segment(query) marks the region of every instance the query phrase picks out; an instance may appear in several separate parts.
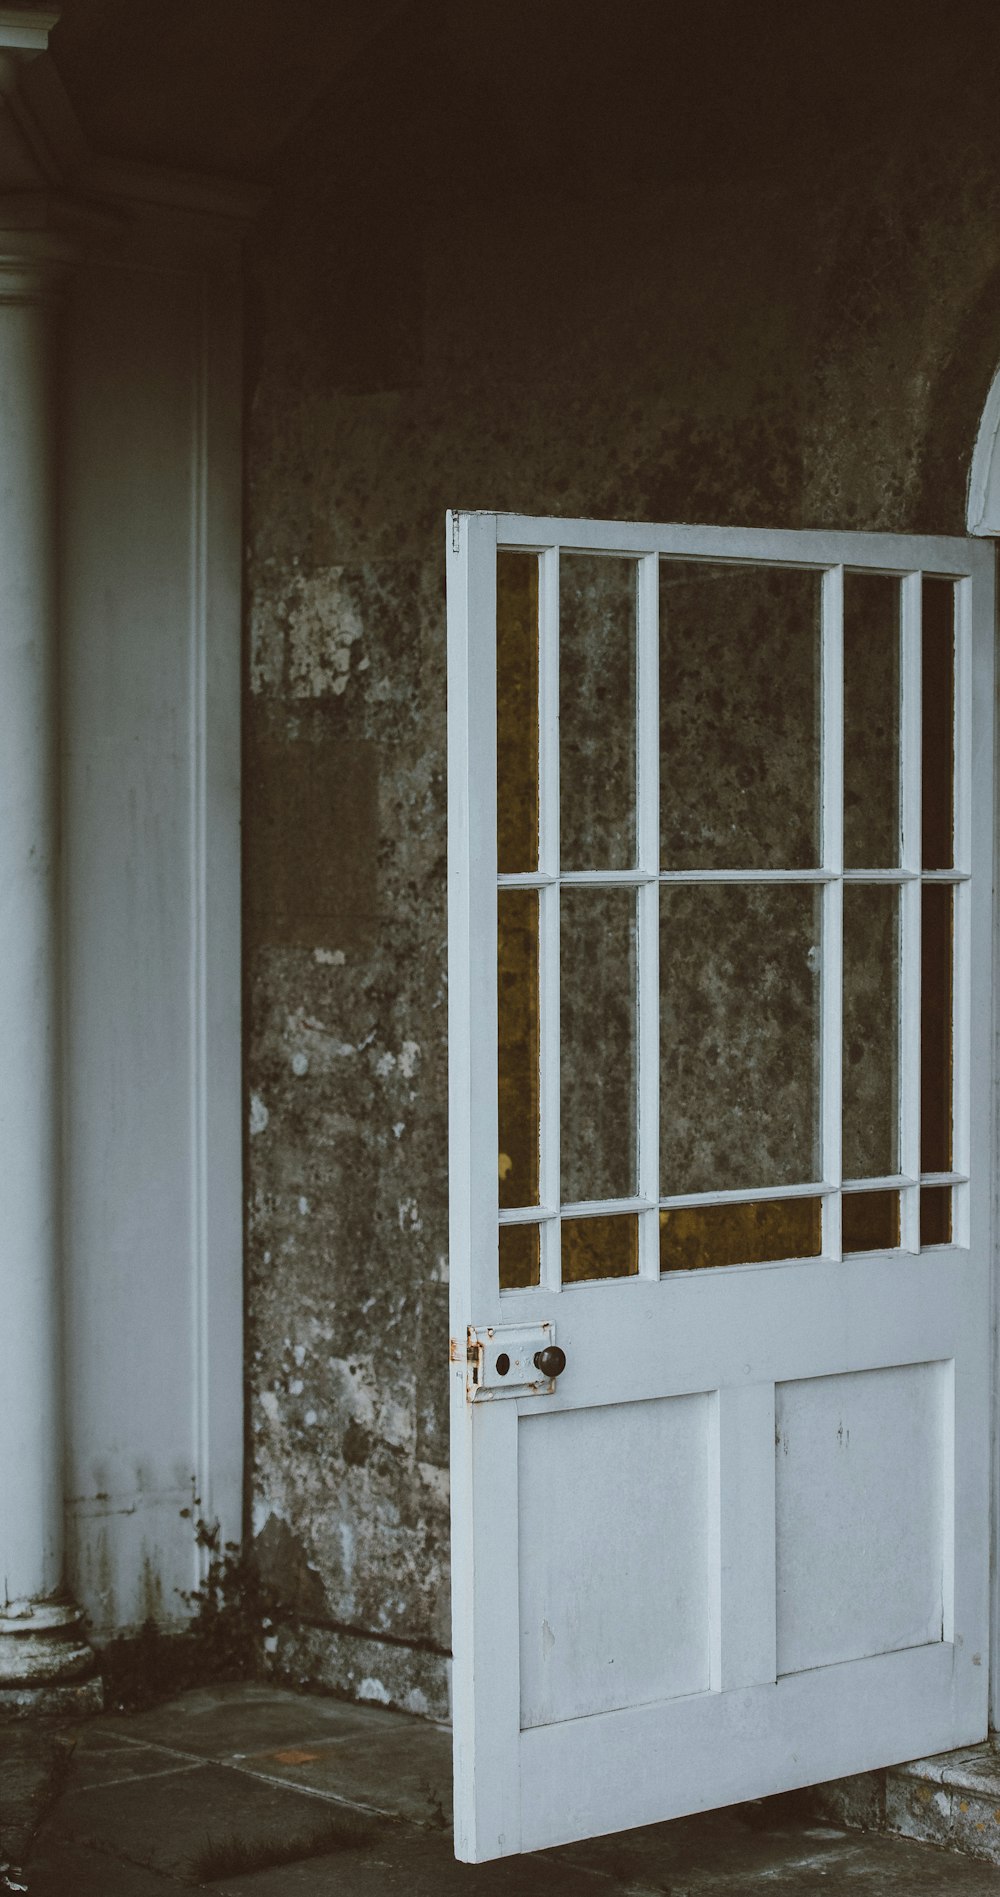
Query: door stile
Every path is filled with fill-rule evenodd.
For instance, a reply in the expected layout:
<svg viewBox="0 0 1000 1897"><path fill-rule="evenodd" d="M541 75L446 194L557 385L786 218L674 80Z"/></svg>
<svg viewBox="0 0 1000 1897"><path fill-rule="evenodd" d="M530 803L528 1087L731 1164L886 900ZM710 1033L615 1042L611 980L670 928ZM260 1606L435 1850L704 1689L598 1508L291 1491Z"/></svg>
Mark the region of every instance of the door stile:
<svg viewBox="0 0 1000 1897"><path fill-rule="evenodd" d="M561 1288L560 1031L560 874L559 633L560 560L558 547L550 547L540 557L539 596L539 870L551 880L539 892L539 1064L539 1182L541 1203L553 1214L540 1226L540 1283L549 1294L557 1294Z"/></svg>
<svg viewBox="0 0 1000 1897"><path fill-rule="evenodd" d="M918 571L904 577L901 588L900 865L910 879L900 884L900 964L899 1009L900 1088L899 1166L901 1175L911 1182L901 1190L900 1243L904 1252L920 1253L921 1019L922 814L921 809L922 639L922 577Z"/></svg>
<svg viewBox="0 0 1000 1897"><path fill-rule="evenodd" d="M991 1223L991 1310L992 1448L990 1468L990 1535L991 1569L989 1622L991 1643L990 1658L989 1721L992 1732L1000 1729L1000 1560L995 1552L1000 1548L1000 1106L997 1096L1000 1085L1000 811L1000 716L994 720L992 747L992 790L990 808L993 819L992 856L992 900L990 922L991 1013L989 1039L991 1069L989 1091L991 1118L989 1156L991 1185L989 1212ZM985 688L991 702L999 681L975 677L974 704ZM990 617L995 633L990 645L990 660L996 665L997 603L991 594ZM990 543L990 585L996 587L996 545Z"/></svg>
<svg viewBox="0 0 1000 1897"><path fill-rule="evenodd" d="M449 654L449 932L457 950L449 982L451 1197L452 1293L453 1316L463 1344L468 1323L497 1322L498 1111L495 1078L497 1035L496 741L496 528L491 516L449 517L448 548L449 576L448 632Z"/></svg>
<svg viewBox="0 0 1000 1897"><path fill-rule="evenodd" d="M476 1419L466 1394L468 1326L499 1321L496 1049L497 1045L496 740L496 524L494 516L449 516L447 528L449 703L449 934L454 947L449 984L452 1631L456 1689L454 1697L456 1849L466 1858L519 1850L520 1843L517 1655L504 1648L501 1632L517 1628L517 1469L515 1405L498 1403ZM496 1559L496 1536L503 1523L503 1559Z"/></svg>
<svg viewBox="0 0 1000 1897"><path fill-rule="evenodd" d="M992 544L977 542L971 578L956 588L956 710L955 865L971 879L955 886L955 1151L952 1164L971 1181L953 1190L956 1224L953 1243L968 1245L965 1267L975 1282L988 1272L990 1283L977 1300L978 1308L997 1300L995 1192L996 1109L993 1055L996 993L992 978L996 884L993 874L997 837L994 814L995 674L995 551ZM996 1358L984 1325L969 1325L969 1350L974 1353L975 1375L955 1378L956 1522L970 1522L973 1547L955 1546L955 1617L990 1629L990 1576L999 1528L995 1490L990 1510L975 1501L990 1487L990 1453L983 1439L982 1419L988 1411ZM999 1650L994 1640L991 1653L981 1653L975 1679L987 1713L989 1695L981 1680L985 1669L996 1693ZM962 1445L975 1442L976 1458L966 1456ZM969 1098L982 1104L973 1118L968 1111Z"/></svg>
<svg viewBox="0 0 1000 1897"><path fill-rule="evenodd" d="M639 1214L639 1275L651 1280L659 1280L660 1017L659 972L659 746L659 556L650 554L638 562L637 615L637 786L637 867L648 879L637 888L638 1018L638 1196L652 1208Z"/></svg>
<svg viewBox="0 0 1000 1897"><path fill-rule="evenodd" d="M953 1113L952 1171L966 1176L966 1182L953 1189L953 1243L969 1245L971 1204L972 1130L970 1104L973 1015L971 990L973 965L971 936L976 891L969 877L973 844L972 780L976 765L977 738L981 749L988 741L988 731L978 732L975 724L972 623L974 582L970 579L957 583L955 606L955 701L954 868L967 879L953 884L954 988L952 1109ZM985 678L977 681L980 691L987 682ZM986 951L984 965L990 962Z"/></svg>
<svg viewBox="0 0 1000 1897"><path fill-rule="evenodd" d="M824 1256L838 1258L841 1253L841 1210L842 1152L841 1119L843 987L843 754L844 670L843 647L844 571L840 564L824 572L822 588L822 721L821 726L822 868L829 877L822 890L821 1013L821 1129L822 1177L828 1189L822 1203L822 1239Z"/></svg>

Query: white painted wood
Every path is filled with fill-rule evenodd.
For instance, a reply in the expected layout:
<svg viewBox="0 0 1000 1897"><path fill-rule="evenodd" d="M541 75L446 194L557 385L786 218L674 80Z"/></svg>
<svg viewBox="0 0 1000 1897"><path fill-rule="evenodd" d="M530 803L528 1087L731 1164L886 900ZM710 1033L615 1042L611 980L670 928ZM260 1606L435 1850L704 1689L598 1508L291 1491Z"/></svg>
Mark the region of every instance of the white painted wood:
<svg viewBox="0 0 1000 1897"><path fill-rule="evenodd" d="M560 1008L560 851L559 660L559 615L560 577L558 549L549 549L541 556L539 588L539 789L540 869L548 881L540 900L539 1042L540 1058L540 1197L557 1209L561 1198ZM553 1295L561 1288L561 1227L558 1213L540 1232L540 1277L542 1286Z"/></svg>
<svg viewBox="0 0 1000 1897"><path fill-rule="evenodd" d="M843 959L844 642L844 572L841 564L824 571L822 586L822 647L821 788L823 868L832 879L823 886L820 995L820 1126L823 1177L833 1186L839 1186L842 1176L841 1100L842 1077ZM836 1190L823 1197L822 1232L824 1255L837 1258L841 1251L841 1198Z"/></svg>
<svg viewBox="0 0 1000 1897"><path fill-rule="evenodd" d="M900 1236L903 1249L915 1254L920 1249L919 1177L920 1173L920 1016L922 812L921 800L922 636L922 579L919 570L904 577L901 587L900 671L901 685L900 726L900 863L909 880L900 887L899 1068L899 1162L902 1173L914 1183L902 1190L900 1204Z"/></svg>
<svg viewBox="0 0 1000 1897"><path fill-rule="evenodd" d="M775 1557L775 1484L773 1474L775 1431L774 1385L767 1381L720 1388L713 1398L713 1468L710 1472L710 1494L716 1550L710 1573L712 1636L711 1687L718 1693L776 1680Z"/></svg>
<svg viewBox="0 0 1000 1897"><path fill-rule="evenodd" d="M992 690L990 674L973 680L972 583L966 580L955 587L954 867L960 871L969 868L973 843L972 801L974 748L978 742L992 751L992 731L976 729L974 718L974 691ZM973 926L973 890L970 882L953 884L954 991L953 996L953 1132L952 1167L961 1174L970 1172L972 1056L975 1018L972 1005L970 932ZM952 1191L954 1238L959 1244L968 1244L971 1213L970 1188L966 1185Z"/></svg>
<svg viewBox="0 0 1000 1897"><path fill-rule="evenodd" d="M239 943L240 469L240 285L231 256L204 257L200 231L151 236L140 217L128 237L95 246L76 276L65 322L62 651L65 1033L64 1161L69 1471L67 1501L70 1572L100 1638L154 1618L181 1625L189 1610L181 1596L201 1581L207 1554L195 1544L195 1518L218 1523L223 1539L239 1539L242 1513L242 1166Z"/></svg>
<svg viewBox="0 0 1000 1897"><path fill-rule="evenodd" d="M637 699L637 865L650 879L637 892L638 1197L650 1208L639 1213L639 1273L654 1282L659 1277L660 1049L660 992L659 959L660 895L657 877L659 866L659 790L660 766L659 681L660 651L659 612L659 560L649 555L639 563L637 579Z"/></svg>
<svg viewBox="0 0 1000 1897"><path fill-rule="evenodd" d="M840 1258L835 1215L827 1214L824 1257L564 1286L558 1292L558 1338L568 1362L551 1393L473 1407L464 1400L464 1327L535 1324L554 1317L555 1280L500 1296L496 1276L496 985L492 957L495 849L486 816L495 789L495 656L489 617L495 546L785 563L826 573L841 565L899 574L908 604L904 609L903 814L906 852L897 872L860 878L897 883L918 924L904 936L901 1011L919 1034L919 988L913 985L913 946L919 947L919 570L968 581L974 687L960 744L969 773L968 921L959 949L968 1020L988 1018L991 800L992 555L966 541L461 516L449 536L455 1682L456 1683L456 1850L474 1861L758 1795L980 1738L986 1730L990 1053L973 1039L962 1084L967 1093L969 1242ZM653 1218L659 1205L731 1203L739 1198L840 1197L839 1129L833 1128L840 1051L839 579L825 577L824 861L815 873L789 877L824 889L826 981L823 1180L789 1189L662 1200L646 1164L635 1200L559 1206L556 1175L543 1186L543 1244L557 1243L560 1216L597 1216L629 1207ZM675 1624L649 1623L648 1576L664 1566L661 1497L668 1492L675 1532L668 1559L684 1578ZM900 1174L880 1183L917 1202L919 1119L905 1113ZM674 876L645 855L649 811L640 820L639 868L631 877L642 903ZM540 862L543 901L557 908L561 878L551 849ZM603 1681L601 1655L623 1656L629 1703ZM686 1448L657 1434L684 1412L699 1421ZM701 1619L690 1577L704 1575ZM640 1117L655 1107L640 1081ZM904 1084L919 1075L919 1040ZM737 866L712 880L748 880Z"/></svg>
<svg viewBox="0 0 1000 1897"><path fill-rule="evenodd" d="M449 689L449 940L454 946L449 979L450 1249L452 1457L451 1467L453 1699L456 1851L463 1858L478 1859L521 1850L518 1663L496 1631L518 1627L517 1409L515 1403L471 1404L466 1401L466 1351L469 1324L481 1329L501 1322L497 1259L497 1101L495 1085L482 1086L479 1036L487 1036L495 1065L497 1036L495 845L496 823L496 522L491 516L449 516L447 535Z"/></svg>
<svg viewBox="0 0 1000 1897"><path fill-rule="evenodd" d="M582 520L502 514L461 516L496 520L497 546L545 550L553 547L597 553L641 555L656 552L687 558L784 565L821 571L837 564L902 575L921 568L940 576L964 577L975 561L975 551L963 537L890 535L892 534L732 528L692 525ZM981 559L976 570L986 571Z"/></svg>
<svg viewBox="0 0 1000 1897"><path fill-rule="evenodd" d="M830 1182L815 1182L781 1187L727 1189L714 1192L668 1195L660 1199L660 1208L736 1204L759 1201L776 1201L818 1196L836 1189Z"/></svg>
<svg viewBox="0 0 1000 1897"><path fill-rule="evenodd" d="M630 1401L604 1408L572 1408L553 1416L536 1413L524 1402L518 1428L520 1687L520 1726L525 1729L708 1689L709 1681L708 1457L711 1399L703 1394L637 1404Z"/></svg>
<svg viewBox="0 0 1000 1897"><path fill-rule="evenodd" d="M0 1568L3 1606L50 1595L61 1582L63 1555L58 1097L60 1072L58 898L56 473L54 303L68 247L32 232L20 247L15 233L0 233L0 409L4 476L0 488L0 1043L4 1075L0 1089L0 1291L3 1313L0 1329ZM9 1643L0 1630L0 1681L10 1677Z"/></svg>
<svg viewBox="0 0 1000 1897"><path fill-rule="evenodd" d="M782 1383L775 1392L777 1551L777 1663L779 1674L791 1674L900 1649L919 1647L942 1638L945 1557L944 1526L945 1454L952 1437L947 1412L954 1409L950 1381L939 1362Z"/></svg>
<svg viewBox="0 0 1000 1897"><path fill-rule="evenodd" d="M525 1851L549 1846L554 1827L565 1841L661 1821L666 1811L696 1812L716 1807L721 1797L737 1802L770 1795L777 1784L789 1789L905 1759L915 1730L931 1730L935 1752L964 1744L963 1687L970 1668L951 1644L941 1643L903 1653L894 1653L721 1694L708 1693L533 1729L522 1734L522 1838Z"/></svg>

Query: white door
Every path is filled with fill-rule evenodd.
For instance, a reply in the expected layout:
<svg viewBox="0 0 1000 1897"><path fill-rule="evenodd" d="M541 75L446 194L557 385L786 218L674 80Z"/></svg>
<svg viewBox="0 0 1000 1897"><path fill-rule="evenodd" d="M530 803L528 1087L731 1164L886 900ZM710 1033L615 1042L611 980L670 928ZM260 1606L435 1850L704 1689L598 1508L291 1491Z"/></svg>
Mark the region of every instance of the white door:
<svg viewBox="0 0 1000 1897"><path fill-rule="evenodd" d="M458 514L449 519L452 1442L456 1853L471 1862L666 1818L977 1741L986 1734L989 1496L992 547L964 540L736 530Z"/></svg>

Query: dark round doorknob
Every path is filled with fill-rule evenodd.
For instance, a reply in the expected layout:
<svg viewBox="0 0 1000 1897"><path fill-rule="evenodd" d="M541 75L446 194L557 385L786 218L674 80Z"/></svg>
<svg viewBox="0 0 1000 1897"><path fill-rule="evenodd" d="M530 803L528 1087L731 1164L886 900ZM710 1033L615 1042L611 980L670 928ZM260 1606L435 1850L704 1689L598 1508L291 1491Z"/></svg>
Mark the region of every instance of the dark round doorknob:
<svg viewBox="0 0 1000 1897"><path fill-rule="evenodd" d="M558 1377L566 1367L566 1353L558 1346L553 1344L545 1347L534 1354L534 1365L548 1378L553 1379Z"/></svg>

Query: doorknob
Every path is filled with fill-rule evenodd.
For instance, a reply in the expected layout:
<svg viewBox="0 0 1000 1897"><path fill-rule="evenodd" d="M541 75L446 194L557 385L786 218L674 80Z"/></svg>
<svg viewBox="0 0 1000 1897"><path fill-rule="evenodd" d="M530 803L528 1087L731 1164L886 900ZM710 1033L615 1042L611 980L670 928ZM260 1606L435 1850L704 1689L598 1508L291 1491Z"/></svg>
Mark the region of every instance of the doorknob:
<svg viewBox="0 0 1000 1897"><path fill-rule="evenodd" d="M562 1373L566 1366L567 1359L564 1351L558 1346L553 1344L545 1347L535 1352L533 1360L535 1365L547 1378L555 1379Z"/></svg>

